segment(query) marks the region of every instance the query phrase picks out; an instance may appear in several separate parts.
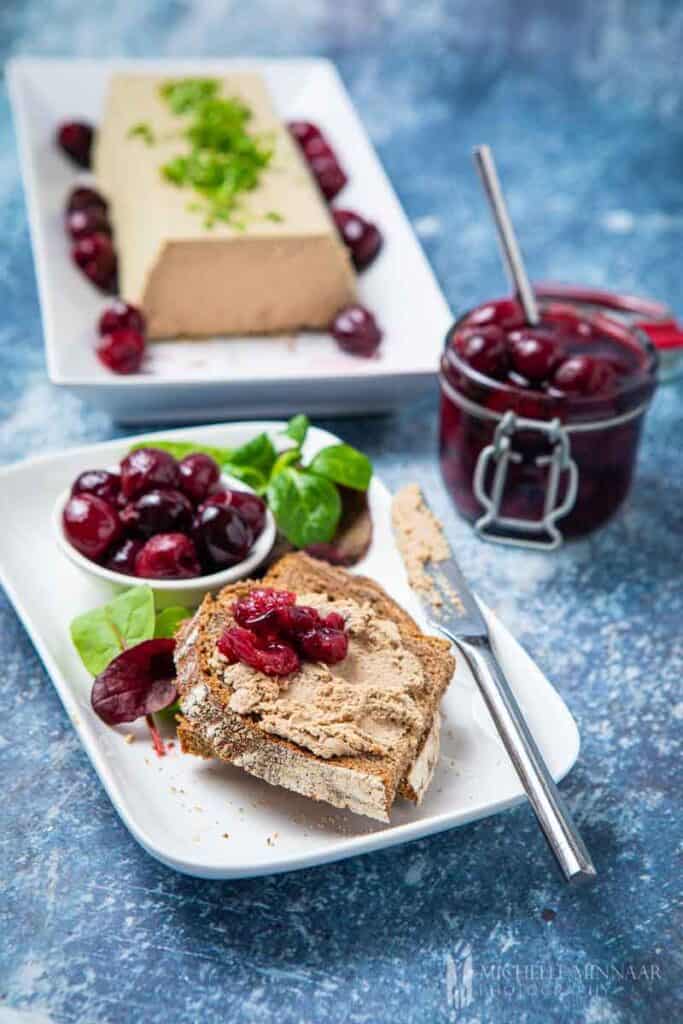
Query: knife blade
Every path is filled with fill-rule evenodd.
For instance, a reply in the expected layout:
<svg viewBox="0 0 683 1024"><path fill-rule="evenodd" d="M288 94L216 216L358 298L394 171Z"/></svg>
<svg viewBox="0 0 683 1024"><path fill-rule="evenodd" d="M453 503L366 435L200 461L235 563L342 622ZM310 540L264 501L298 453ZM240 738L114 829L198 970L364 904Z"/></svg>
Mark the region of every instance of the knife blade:
<svg viewBox="0 0 683 1024"><path fill-rule="evenodd" d="M536 815L540 826L566 880L573 884L592 882L596 876L596 870L586 847L529 728L509 681L492 645L486 620L451 550L449 557L436 563L427 561L424 570L433 583L438 595L438 616L424 606L430 621L455 645L467 664Z"/></svg>

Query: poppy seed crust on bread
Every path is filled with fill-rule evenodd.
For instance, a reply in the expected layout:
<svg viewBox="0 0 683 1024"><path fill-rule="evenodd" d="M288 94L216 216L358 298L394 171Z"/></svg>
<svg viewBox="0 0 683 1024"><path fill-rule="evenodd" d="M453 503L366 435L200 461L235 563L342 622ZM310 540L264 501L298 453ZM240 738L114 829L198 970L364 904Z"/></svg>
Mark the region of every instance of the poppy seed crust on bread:
<svg viewBox="0 0 683 1024"><path fill-rule="evenodd" d="M270 569L263 581L240 581L223 589L217 596L207 595L194 617L182 626L178 634L175 656L183 716L178 731L183 751L206 757L216 757L233 764L273 784L385 822L397 794L419 802L431 779L439 751L439 703L453 673L455 663L447 641L421 633L412 618L373 581L329 565L302 553L286 555ZM382 753L362 753L325 757L264 728L258 714L240 714L229 706L233 692L216 663L216 644L226 625L233 625L232 604L256 587L284 589L330 601L351 602L365 609L367 614L389 623L405 656L420 667L420 685L410 694L421 723L421 736L407 729Z"/></svg>

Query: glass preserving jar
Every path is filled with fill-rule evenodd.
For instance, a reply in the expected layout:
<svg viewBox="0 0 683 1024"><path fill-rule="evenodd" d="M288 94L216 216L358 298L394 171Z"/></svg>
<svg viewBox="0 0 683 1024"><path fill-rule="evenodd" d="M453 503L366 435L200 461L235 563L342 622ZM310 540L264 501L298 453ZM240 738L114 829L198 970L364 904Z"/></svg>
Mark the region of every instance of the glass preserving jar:
<svg viewBox="0 0 683 1024"><path fill-rule="evenodd" d="M540 297L540 325L527 328L520 305L513 298L486 303L460 318L447 333L441 366L440 457L444 480L459 511L470 521L481 536L504 543L543 548L557 548L564 539L584 535L607 522L623 502L630 487L644 416L656 388L658 359L655 349L646 332L633 323L621 322L592 306L589 311L572 302Z"/></svg>

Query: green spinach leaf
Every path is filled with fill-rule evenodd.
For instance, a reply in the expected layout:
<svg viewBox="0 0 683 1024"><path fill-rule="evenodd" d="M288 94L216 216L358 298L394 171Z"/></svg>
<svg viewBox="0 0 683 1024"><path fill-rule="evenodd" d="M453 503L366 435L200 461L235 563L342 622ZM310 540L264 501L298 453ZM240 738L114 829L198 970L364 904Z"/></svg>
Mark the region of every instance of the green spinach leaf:
<svg viewBox="0 0 683 1024"><path fill-rule="evenodd" d="M154 638L173 638L180 623L190 618L192 613L189 609L179 606L171 606L157 613L155 623Z"/></svg>
<svg viewBox="0 0 683 1024"><path fill-rule="evenodd" d="M372 465L366 455L346 444L337 444L322 449L313 459L309 467L311 471L332 481L337 484L361 491L367 490L372 476Z"/></svg>
<svg viewBox="0 0 683 1024"><path fill-rule="evenodd" d="M311 472L290 466L285 468L272 479L268 487L268 501L280 529L287 539L299 549L315 543L327 543L333 539L341 514L341 501L337 488L328 480Z"/></svg>
<svg viewBox="0 0 683 1024"><path fill-rule="evenodd" d="M155 630L154 592L147 586L138 586L124 592L107 604L75 618L71 625L71 637L85 667L94 675L98 675L125 648L153 638Z"/></svg>
<svg viewBox="0 0 683 1024"><path fill-rule="evenodd" d="M304 414L298 414L290 419L286 429L283 434L295 441L298 447L302 446L305 440L310 424L309 418Z"/></svg>

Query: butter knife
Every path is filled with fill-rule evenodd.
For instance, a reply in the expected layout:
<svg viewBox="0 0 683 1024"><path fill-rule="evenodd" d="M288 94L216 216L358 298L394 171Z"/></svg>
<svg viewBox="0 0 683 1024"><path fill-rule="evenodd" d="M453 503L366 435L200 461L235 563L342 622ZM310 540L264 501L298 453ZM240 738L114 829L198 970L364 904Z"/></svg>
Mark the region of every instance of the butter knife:
<svg viewBox="0 0 683 1024"><path fill-rule="evenodd" d="M449 558L435 566L431 563L425 567L443 599L442 612L438 621L430 615L432 622L455 646L465 659L535 813L542 830L567 882L574 884L590 882L596 878L596 871L588 851L523 716L521 709L491 644L488 628L479 606L452 554Z"/></svg>

